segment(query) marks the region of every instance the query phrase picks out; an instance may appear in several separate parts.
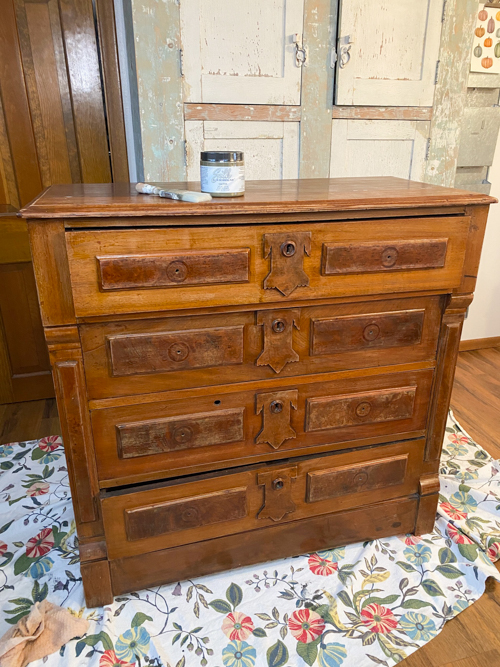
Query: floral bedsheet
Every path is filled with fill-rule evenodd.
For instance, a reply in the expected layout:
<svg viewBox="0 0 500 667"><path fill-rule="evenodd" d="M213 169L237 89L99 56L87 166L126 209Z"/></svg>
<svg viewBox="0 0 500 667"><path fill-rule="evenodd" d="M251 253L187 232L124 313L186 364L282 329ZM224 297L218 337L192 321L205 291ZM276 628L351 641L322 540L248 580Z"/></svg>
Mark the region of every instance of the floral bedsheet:
<svg viewBox="0 0 500 667"><path fill-rule="evenodd" d="M435 532L420 538L403 536L331 549L120 596L109 607L91 610L85 608L79 568L78 553L62 440L57 436L0 446L0 635L27 613L35 601L46 598L92 621L88 635L72 641L45 661L47 667L198 667L302 667L306 665L324 667L360 667L376 665L393 666L433 638L448 621L481 596L487 576L500 577L492 562L500 557L500 464L471 440L450 413L441 463L441 498Z"/></svg>

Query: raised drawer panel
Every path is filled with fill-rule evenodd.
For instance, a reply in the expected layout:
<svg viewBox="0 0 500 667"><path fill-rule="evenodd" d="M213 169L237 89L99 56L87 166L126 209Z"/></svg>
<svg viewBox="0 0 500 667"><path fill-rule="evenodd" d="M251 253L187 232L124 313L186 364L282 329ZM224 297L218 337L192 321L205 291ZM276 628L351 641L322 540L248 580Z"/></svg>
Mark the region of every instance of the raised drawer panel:
<svg viewBox="0 0 500 667"><path fill-rule="evenodd" d="M173 371L196 368L218 367L243 363L243 326L194 330L180 331L169 333L126 334L108 337L110 365L111 375L122 376Z"/></svg>
<svg viewBox="0 0 500 667"><path fill-rule="evenodd" d="M323 271L326 275L365 273L440 268L444 266L446 257L448 243L447 239L425 240L396 241L392 240L382 243L361 243L345 245L339 244L325 244L323 250Z"/></svg>
<svg viewBox="0 0 500 667"><path fill-rule="evenodd" d="M153 254L97 257L98 270L101 290L121 290L144 289L177 286L200 285L210 285L224 283L249 282L249 248L240 250L226 250L218 252L199 251Z"/></svg>
<svg viewBox="0 0 500 667"><path fill-rule="evenodd" d="M421 343L424 324L425 310L421 309L414 309L405 311L374 313L363 315L354 315L324 319L316 319L312 321L311 350L312 355L326 355L357 350L378 349L415 346Z"/></svg>
<svg viewBox="0 0 500 667"><path fill-rule="evenodd" d="M224 410L188 415L183 418L174 417L134 423L120 424L116 426L119 455L124 459L182 450L192 449L242 441L244 437L243 420L244 408L229 410Z"/></svg>
<svg viewBox="0 0 500 667"><path fill-rule="evenodd" d="M322 376L320 382L312 376L301 377L278 388L254 389L232 391L226 385L221 392L210 395L200 392L199 396L92 410L91 416L99 477L103 486L109 487L250 464L282 458L382 443L404 437L419 437L425 433L428 404L432 383L433 369L373 375L362 375L346 379L335 374Z"/></svg>
<svg viewBox="0 0 500 667"><path fill-rule="evenodd" d="M211 227L167 228L124 230L70 231L66 235L76 315L80 317L263 303L286 304L289 300L315 299L436 290L447 292L460 284L470 221L469 216L443 216L439 217L378 220L376 225L369 221Z"/></svg>
<svg viewBox="0 0 500 667"><path fill-rule="evenodd" d="M311 306L204 315L195 315L127 322L84 325L80 327L88 391L92 399L217 385L344 370L434 360L436 352L441 315L441 297L435 296Z"/></svg>
<svg viewBox="0 0 500 667"><path fill-rule="evenodd" d="M407 454L369 462L322 470L308 473L307 496L307 502L317 502L362 491L372 491L403 483L406 474L408 462Z"/></svg>
<svg viewBox="0 0 500 667"><path fill-rule="evenodd" d="M370 424L410 418L413 413L417 386L394 389L379 390L371 392L358 392L351 394L332 397L326 396L308 400L306 410L306 431L313 431L338 428L363 424Z"/></svg>
<svg viewBox="0 0 500 667"><path fill-rule="evenodd" d="M421 472L424 440L418 439L350 452L298 459L293 463L238 468L234 472L194 476L170 482L146 485L130 491L103 492L102 507L109 559L119 558L200 541L346 510L416 493Z"/></svg>
<svg viewBox="0 0 500 667"><path fill-rule="evenodd" d="M226 490L208 494L204 494L126 510L125 517L127 540L131 541L143 539L173 532L242 519L247 515L246 498L246 488Z"/></svg>

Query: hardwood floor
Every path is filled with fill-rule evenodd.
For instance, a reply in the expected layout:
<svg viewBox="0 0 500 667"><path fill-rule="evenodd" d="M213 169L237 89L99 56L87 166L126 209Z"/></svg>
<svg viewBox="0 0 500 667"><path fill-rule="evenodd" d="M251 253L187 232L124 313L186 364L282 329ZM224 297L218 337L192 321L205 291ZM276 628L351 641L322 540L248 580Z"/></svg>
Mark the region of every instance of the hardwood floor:
<svg viewBox="0 0 500 667"><path fill-rule="evenodd" d="M500 584L493 580L489 580L484 594L480 600L447 624L442 632L433 640L402 663L406 667L500 667ZM456 417L469 434L493 456L500 459L500 347L460 353L451 404ZM61 434L54 398L46 400L0 406L0 444L22 440L36 439L48 435ZM500 561L496 567L500 572Z"/></svg>

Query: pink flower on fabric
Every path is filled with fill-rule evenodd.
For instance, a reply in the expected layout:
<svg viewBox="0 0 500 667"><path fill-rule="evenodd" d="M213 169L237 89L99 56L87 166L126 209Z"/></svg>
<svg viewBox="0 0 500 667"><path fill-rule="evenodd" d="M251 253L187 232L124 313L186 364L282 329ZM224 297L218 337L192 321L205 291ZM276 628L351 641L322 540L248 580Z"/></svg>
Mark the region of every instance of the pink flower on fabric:
<svg viewBox="0 0 500 667"><path fill-rule="evenodd" d="M51 452L58 448L62 443L62 438L59 436L50 436L43 438L38 442L38 446L42 451L47 452Z"/></svg>
<svg viewBox="0 0 500 667"><path fill-rule="evenodd" d="M470 444L470 441L468 437L462 434L458 433L459 434L452 434L449 436L449 440L453 443L459 445L466 445Z"/></svg>
<svg viewBox="0 0 500 667"><path fill-rule="evenodd" d="M26 555L31 558L36 558L45 555L51 550L54 545L54 537L52 528L47 527L41 531L35 536L30 539L26 544Z"/></svg>
<svg viewBox="0 0 500 667"><path fill-rule="evenodd" d="M361 620L372 632L376 633L385 634L390 632L396 628L398 623L397 619L387 607L381 606L375 603L373 603L366 606L361 612Z"/></svg>
<svg viewBox="0 0 500 667"><path fill-rule="evenodd" d="M459 520L463 519L467 517L467 513L460 510L456 508L448 502L444 503L441 503L439 507L444 513L454 520Z"/></svg>
<svg viewBox="0 0 500 667"><path fill-rule="evenodd" d="M100 659L99 663L99 667L132 667L137 663L130 663L119 659L116 655L115 650L106 650Z"/></svg>
<svg viewBox="0 0 500 667"><path fill-rule="evenodd" d="M421 541L420 537L409 534L408 535L402 536L399 539L403 542L408 546L412 546L417 544Z"/></svg>
<svg viewBox="0 0 500 667"><path fill-rule="evenodd" d="M495 543L491 544L487 551L487 554L489 558L492 562L496 562L500 557L500 542Z"/></svg>
<svg viewBox="0 0 500 667"><path fill-rule="evenodd" d="M0 557L4 555L7 551L8 549L8 545L2 541L0 541Z"/></svg>
<svg viewBox="0 0 500 667"><path fill-rule="evenodd" d="M473 540L466 535L460 531L452 524L448 524L446 529L449 536L455 544L474 544Z"/></svg>
<svg viewBox="0 0 500 667"><path fill-rule="evenodd" d="M313 574L321 576L328 576L332 574L338 570L338 563L333 561L321 558L317 553L310 555L308 561L309 569Z"/></svg>
<svg viewBox="0 0 500 667"><path fill-rule="evenodd" d="M27 491L27 495L31 497L43 495L48 493L50 488L50 484L46 482L35 482Z"/></svg>
<svg viewBox="0 0 500 667"><path fill-rule="evenodd" d="M313 641L323 633L325 626L324 621L319 614L308 609L301 609L294 612L288 620L288 626L293 637L303 643L309 643Z"/></svg>
<svg viewBox="0 0 500 667"><path fill-rule="evenodd" d="M227 637L232 641L236 640L239 641L245 640L252 632L254 628L254 625L250 617L240 612L232 612L222 621L222 630Z"/></svg>

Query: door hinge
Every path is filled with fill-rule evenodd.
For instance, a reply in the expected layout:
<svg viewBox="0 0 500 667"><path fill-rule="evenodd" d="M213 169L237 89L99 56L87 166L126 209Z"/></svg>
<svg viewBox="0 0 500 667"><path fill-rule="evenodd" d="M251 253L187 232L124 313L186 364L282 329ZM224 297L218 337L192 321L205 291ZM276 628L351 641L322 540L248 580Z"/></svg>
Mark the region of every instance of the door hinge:
<svg viewBox="0 0 500 667"><path fill-rule="evenodd" d="M425 154L425 160L426 162L429 158L430 152L431 139L429 136L427 139Z"/></svg>
<svg viewBox="0 0 500 667"><path fill-rule="evenodd" d="M183 56L183 49L179 49L179 56L180 72L180 76L183 77L184 77L184 73Z"/></svg>
<svg viewBox="0 0 500 667"><path fill-rule="evenodd" d="M350 35L346 35L348 36L341 37L338 42L339 58L339 66L342 70L347 65L350 60L351 56L350 52L352 43L351 44Z"/></svg>
<svg viewBox="0 0 500 667"><path fill-rule="evenodd" d="M440 65L440 61L439 59L436 63L436 66L434 83L436 86L438 82L439 69Z"/></svg>
<svg viewBox="0 0 500 667"><path fill-rule="evenodd" d="M331 52L330 62L330 66L333 70L335 68L338 58L337 52L335 48L336 47L332 47Z"/></svg>
<svg viewBox="0 0 500 667"><path fill-rule="evenodd" d="M295 50L296 66L299 67L306 65L307 57L307 48L303 44L302 35L299 33L294 33L292 40L295 45Z"/></svg>

